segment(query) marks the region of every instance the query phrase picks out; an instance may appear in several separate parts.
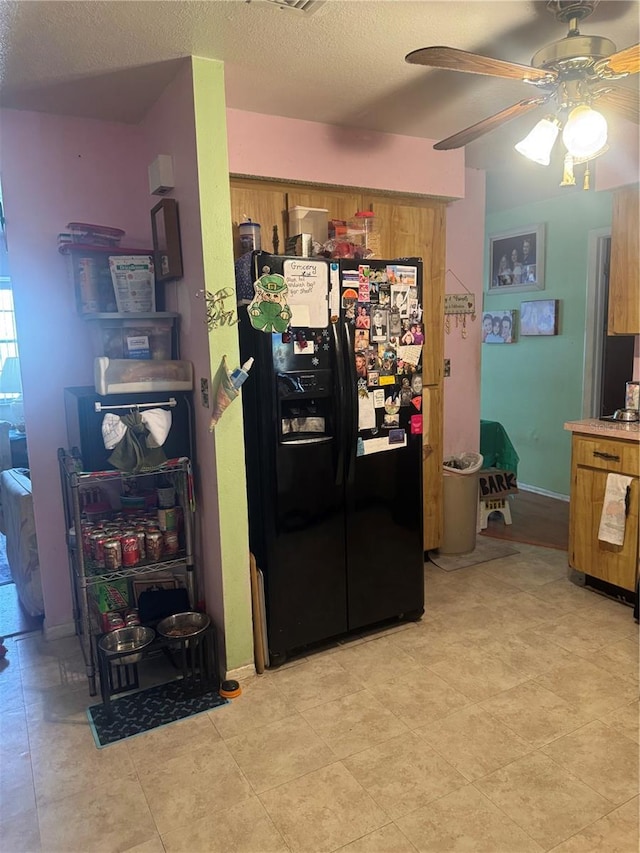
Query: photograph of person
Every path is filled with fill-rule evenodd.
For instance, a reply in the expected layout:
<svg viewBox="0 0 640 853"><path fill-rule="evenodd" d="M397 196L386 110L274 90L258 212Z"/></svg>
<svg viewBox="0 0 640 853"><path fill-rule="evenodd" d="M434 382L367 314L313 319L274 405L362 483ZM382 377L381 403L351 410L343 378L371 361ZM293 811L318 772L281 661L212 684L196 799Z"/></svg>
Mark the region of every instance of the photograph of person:
<svg viewBox="0 0 640 853"><path fill-rule="evenodd" d="M538 276L542 271L536 255L539 248L543 253L544 233L542 226L537 226L530 231L526 229L515 229L506 233L504 237L490 237L490 246L491 280L489 289L511 286L526 290L526 285L539 285L540 289L543 283L538 280Z"/></svg>
<svg viewBox="0 0 640 853"><path fill-rule="evenodd" d="M373 387L377 387L379 384L379 371L368 371L367 382L368 386Z"/></svg>
<svg viewBox="0 0 640 853"><path fill-rule="evenodd" d="M381 367L380 371L381 375L392 375L396 373L397 355L395 350L389 346L386 345L381 347L382 351L381 358Z"/></svg>
<svg viewBox="0 0 640 853"><path fill-rule="evenodd" d="M367 378L367 358L365 352L355 352L355 361L356 373L359 378Z"/></svg>
<svg viewBox="0 0 640 853"><path fill-rule="evenodd" d="M515 311L507 310L509 311L497 311L493 313L484 313L482 323L482 339L483 343L514 343L514 327Z"/></svg>
<svg viewBox="0 0 640 853"><path fill-rule="evenodd" d="M410 330L413 336L413 343L417 345L422 345L424 342L424 336L423 327L422 323L415 322L410 326Z"/></svg>
<svg viewBox="0 0 640 853"><path fill-rule="evenodd" d="M356 351L360 351L365 352L369 347L369 343L370 339L369 334L369 330L365 329L356 329L355 334L355 338L354 347Z"/></svg>
<svg viewBox="0 0 640 853"><path fill-rule="evenodd" d="M388 336L388 310L379 307L378 308L374 308L371 317L371 340L378 342L385 341Z"/></svg>
<svg viewBox="0 0 640 853"><path fill-rule="evenodd" d="M357 307L355 319L355 326L359 329L370 329L370 317L369 312L370 308L369 303L359 303Z"/></svg>

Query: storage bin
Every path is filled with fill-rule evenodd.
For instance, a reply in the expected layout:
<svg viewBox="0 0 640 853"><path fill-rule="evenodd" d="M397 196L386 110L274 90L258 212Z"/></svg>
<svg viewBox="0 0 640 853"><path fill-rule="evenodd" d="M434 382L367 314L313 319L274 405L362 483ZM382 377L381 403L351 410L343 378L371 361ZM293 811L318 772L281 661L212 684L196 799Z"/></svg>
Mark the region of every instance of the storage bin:
<svg viewBox="0 0 640 853"><path fill-rule="evenodd" d="M112 359L138 359L169 360L177 357L177 344L176 323L178 314L169 312L136 315L116 316L109 314L84 316L90 325L94 357L106 357Z"/></svg>
<svg viewBox="0 0 640 853"><path fill-rule="evenodd" d="M96 392L101 395L163 391L190 391L193 387L193 367L190 362L182 361L135 360L131 359L115 360L104 357L94 359L94 378Z"/></svg>
<svg viewBox="0 0 640 853"><path fill-rule="evenodd" d="M328 209L311 208L300 206L294 206L288 210L288 220L289 224L288 231L289 236L304 234L311 234L313 240L323 245L328 239Z"/></svg>

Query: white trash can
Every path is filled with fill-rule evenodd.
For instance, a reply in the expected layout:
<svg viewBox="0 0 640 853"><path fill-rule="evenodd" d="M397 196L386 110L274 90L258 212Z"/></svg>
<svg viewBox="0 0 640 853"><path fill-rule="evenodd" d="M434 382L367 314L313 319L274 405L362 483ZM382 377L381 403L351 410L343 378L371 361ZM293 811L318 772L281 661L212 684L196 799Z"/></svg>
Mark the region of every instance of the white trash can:
<svg viewBox="0 0 640 853"><path fill-rule="evenodd" d="M475 549L479 495L478 488L479 473L483 463L483 456L478 453L469 452L456 456L451 456L443 462L444 480L444 511L443 538L439 548L439 553L452 555L468 553Z"/></svg>

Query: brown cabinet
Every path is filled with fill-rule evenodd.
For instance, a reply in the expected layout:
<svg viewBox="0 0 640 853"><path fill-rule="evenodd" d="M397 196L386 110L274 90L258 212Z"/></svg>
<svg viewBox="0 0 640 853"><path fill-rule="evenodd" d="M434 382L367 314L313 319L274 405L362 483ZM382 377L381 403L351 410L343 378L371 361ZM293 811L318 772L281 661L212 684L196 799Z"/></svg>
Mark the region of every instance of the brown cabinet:
<svg viewBox="0 0 640 853"><path fill-rule="evenodd" d="M574 434L572 440L572 464L569 541L569 563L575 569L591 576L631 591L635 589L637 573L638 553L638 508L640 464L640 444L636 441L608 438L601 438L588 435ZM630 488L623 546L617 546L598 540L598 533L609 472L633 476Z"/></svg>
<svg viewBox="0 0 640 853"><path fill-rule="evenodd" d="M262 249L273 252L271 237L274 225L278 226L279 248L282 253L287 232L287 210L297 205L328 209L328 218L351 220L357 210L372 210L376 215L376 224L380 237L380 256L389 258L404 257L421 257L424 262L423 318L425 341L423 360L423 473L424 550L429 550L439 547L443 530L442 507L444 316L445 239L446 203L430 198L377 193L356 188L317 187L231 177L231 204L237 250L237 225L247 217L261 224Z"/></svg>
<svg viewBox="0 0 640 853"><path fill-rule="evenodd" d="M640 221L639 208L640 198L638 186L622 188L614 192L613 203L609 295L608 334L633 335L640 334Z"/></svg>

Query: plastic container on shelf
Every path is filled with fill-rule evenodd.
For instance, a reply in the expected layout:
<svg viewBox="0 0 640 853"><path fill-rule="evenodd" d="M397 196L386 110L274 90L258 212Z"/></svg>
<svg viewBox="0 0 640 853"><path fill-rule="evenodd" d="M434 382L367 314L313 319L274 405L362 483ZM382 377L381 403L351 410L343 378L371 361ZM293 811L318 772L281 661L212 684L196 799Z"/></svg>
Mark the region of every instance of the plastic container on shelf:
<svg viewBox="0 0 640 853"><path fill-rule="evenodd" d="M366 250L366 257L380 257L380 242L379 225L376 219L375 214L371 211L359 211L354 214L354 219L349 222L347 229L348 238L350 242L364 246Z"/></svg>
<svg viewBox="0 0 640 853"><path fill-rule="evenodd" d="M261 249L261 235L260 224L249 219L239 224L239 232L241 251L243 253L253 251L257 251Z"/></svg>
<svg viewBox="0 0 640 853"><path fill-rule="evenodd" d="M96 393L103 395L125 393L153 392L158 391L189 391L193 389L193 367L191 362L172 360L163 361L155 360L112 359L104 357L94 359L94 378Z"/></svg>
<svg viewBox="0 0 640 853"><path fill-rule="evenodd" d="M313 241L323 244L328 240L328 209L312 208L297 205L288 209L288 234L290 237L301 234L310 234Z"/></svg>
<svg viewBox="0 0 640 853"><path fill-rule="evenodd" d="M84 316L90 325L94 356L99 357L104 356L111 359L124 359L131 358L138 359L169 360L176 357L176 332L175 327L178 314L170 312L152 313L133 316L129 315L97 314Z"/></svg>

